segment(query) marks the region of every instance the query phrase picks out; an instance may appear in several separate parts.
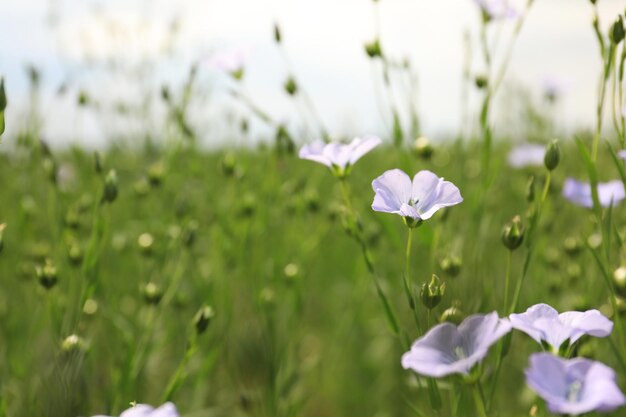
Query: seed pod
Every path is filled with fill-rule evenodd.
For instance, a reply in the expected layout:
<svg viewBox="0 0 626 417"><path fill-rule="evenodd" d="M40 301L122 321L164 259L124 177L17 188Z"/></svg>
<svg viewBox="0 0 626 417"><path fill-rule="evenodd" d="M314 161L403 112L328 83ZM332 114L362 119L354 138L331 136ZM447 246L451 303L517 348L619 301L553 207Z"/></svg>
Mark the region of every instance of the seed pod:
<svg viewBox="0 0 626 417"><path fill-rule="evenodd" d="M544 164L546 168L550 171L554 170L558 166L560 159L560 152L558 142L555 138L553 141L548 144L544 158Z"/></svg>
<svg viewBox="0 0 626 417"><path fill-rule="evenodd" d="M520 246L523 241L524 236L524 232L520 217L519 215L514 217L511 221L504 226L502 233L502 241L506 248L512 251L516 249Z"/></svg>

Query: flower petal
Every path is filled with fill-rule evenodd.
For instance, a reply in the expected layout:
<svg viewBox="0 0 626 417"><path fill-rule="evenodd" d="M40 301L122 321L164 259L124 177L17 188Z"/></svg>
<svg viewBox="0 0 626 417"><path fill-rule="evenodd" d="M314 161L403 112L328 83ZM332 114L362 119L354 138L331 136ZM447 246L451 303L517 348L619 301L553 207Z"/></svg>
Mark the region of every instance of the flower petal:
<svg viewBox="0 0 626 417"><path fill-rule="evenodd" d="M352 141L350 145L351 151L349 162L352 165L357 162L360 158L370 151L378 146L382 143L381 139L375 136L367 136L360 138L356 138Z"/></svg>
<svg viewBox="0 0 626 417"><path fill-rule="evenodd" d="M525 313L517 314L511 314L509 317L512 327L527 334L540 344L545 337L543 330L535 328L535 323L537 320L542 318L557 321L558 319L558 312L549 305L541 303L542 304L537 304L528 308Z"/></svg>
<svg viewBox="0 0 626 417"><path fill-rule="evenodd" d="M304 159L311 160L322 164L328 167L332 167L332 163L330 159L324 154L325 145L323 141L318 140L306 145L305 145L300 149L299 154L299 158Z"/></svg>
<svg viewBox="0 0 626 417"><path fill-rule="evenodd" d="M403 203L409 203L411 192L411 181L408 175L399 169L393 169L387 171L377 178L372 183L372 187L376 194L371 208L376 211L400 214L400 211Z"/></svg>

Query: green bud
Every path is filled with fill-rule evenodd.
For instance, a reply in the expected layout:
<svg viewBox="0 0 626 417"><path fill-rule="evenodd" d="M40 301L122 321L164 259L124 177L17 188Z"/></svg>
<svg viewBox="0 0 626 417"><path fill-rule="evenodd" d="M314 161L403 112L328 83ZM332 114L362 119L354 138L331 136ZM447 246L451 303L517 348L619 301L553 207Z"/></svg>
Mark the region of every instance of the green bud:
<svg viewBox="0 0 626 417"><path fill-rule="evenodd" d="M4 236L3 238L4 231L6 227L6 224L2 223L4 224L0 224L0 253L1 253L4 247Z"/></svg>
<svg viewBox="0 0 626 417"><path fill-rule="evenodd" d="M198 335L203 334L208 327L213 318L215 314L213 309L209 306L203 305L196 314L194 318L194 324L196 331Z"/></svg>
<svg viewBox="0 0 626 417"><path fill-rule="evenodd" d="M166 172L165 166L162 162L158 162L151 165L148 170L148 179L150 183L153 187L157 187L161 185Z"/></svg>
<svg viewBox="0 0 626 417"><path fill-rule="evenodd" d="M570 236L564 240L563 245L563 249L567 255L573 257L579 254L583 248L583 244L580 239Z"/></svg>
<svg viewBox="0 0 626 417"><path fill-rule="evenodd" d="M286 81L284 84L284 88L288 95L294 96L298 91L298 86L294 78L290 76Z"/></svg>
<svg viewBox="0 0 626 417"><path fill-rule="evenodd" d="M621 297L626 297L626 267L621 266L615 270L613 274L613 280L616 291Z"/></svg>
<svg viewBox="0 0 626 417"><path fill-rule="evenodd" d="M94 167L95 171L97 174L101 174L104 170L104 157L100 152L96 151L95 153L94 151Z"/></svg>
<svg viewBox="0 0 626 417"><path fill-rule="evenodd" d="M142 254L146 255L150 255L152 252L154 244L154 237L149 233L142 233L138 238L137 242L140 250Z"/></svg>
<svg viewBox="0 0 626 417"><path fill-rule="evenodd" d="M403 221L407 227L412 228L410 229L419 227L422 223L422 219L415 219L409 216L405 216L404 218L403 216Z"/></svg>
<svg viewBox="0 0 626 417"><path fill-rule="evenodd" d="M319 196L318 192L314 189L309 189L305 191L303 197L304 203L307 209L311 212L317 212L320 207Z"/></svg>
<svg viewBox="0 0 626 417"><path fill-rule="evenodd" d="M88 316L92 316L96 314L98 310L98 304L96 300L90 298L85 301L85 302L83 306L83 313Z"/></svg>
<svg viewBox="0 0 626 417"><path fill-rule="evenodd" d="M445 283L442 283L437 275L433 274L429 283L424 283L420 290L420 298L424 306L430 310L436 307L440 302L445 292Z"/></svg>
<svg viewBox="0 0 626 417"><path fill-rule="evenodd" d="M163 295L162 289L155 283L150 282L146 284L142 290L142 294L146 302L151 305L157 305L160 301Z"/></svg>
<svg viewBox="0 0 626 417"><path fill-rule="evenodd" d="M602 238L601 234L597 233L594 233L587 238L587 243L590 248L595 249L599 249L602 244Z"/></svg>
<svg viewBox="0 0 626 417"><path fill-rule="evenodd" d="M488 77L484 75L477 75L475 78L475 84L477 88L482 89L486 88L487 87L489 83L488 81Z"/></svg>
<svg viewBox="0 0 626 417"><path fill-rule="evenodd" d="M558 166L560 159L560 152L558 144L558 140L555 139L548 144L544 158L544 164L546 168L550 171L554 170Z"/></svg>
<svg viewBox="0 0 626 417"><path fill-rule="evenodd" d="M74 334L72 334L64 339L61 344L61 349L63 353L85 352L86 348L86 344L83 338Z"/></svg>
<svg viewBox="0 0 626 417"><path fill-rule="evenodd" d="M118 181L117 176L115 170L110 170L106 176L104 182L104 186L102 198L101 202L112 203L117 198L118 192Z"/></svg>
<svg viewBox="0 0 626 417"><path fill-rule="evenodd" d="M373 59L378 57L382 57L383 53L382 54L382 49L380 43L378 39L376 39L370 43L365 44L364 48L365 48L366 53L369 57Z"/></svg>
<svg viewBox="0 0 626 417"><path fill-rule="evenodd" d="M221 170L224 175L229 177L234 175L236 170L236 160L234 154L228 151L222 158L220 162L220 166Z"/></svg>
<svg viewBox="0 0 626 417"><path fill-rule="evenodd" d="M421 158L425 160L429 160L432 156L434 152L434 148L430 141L427 137L422 136L416 139L414 143L413 150L416 155Z"/></svg>
<svg viewBox="0 0 626 417"><path fill-rule="evenodd" d="M623 19L620 14L613 24L610 29L609 36L612 42L616 45L620 43L624 39L625 35L624 23Z"/></svg>
<svg viewBox="0 0 626 417"><path fill-rule="evenodd" d="M535 178L534 176L530 176L526 187L526 198L527 202L531 203L534 201L535 197Z"/></svg>
<svg viewBox="0 0 626 417"><path fill-rule="evenodd" d="M81 264L83 257L83 251L79 244L75 243L72 243L68 249L68 258L72 265L76 266Z"/></svg>
<svg viewBox="0 0 626 417"><path fill-rule="evenodd" d="M240 68L242 69L235 70L230 72L231 77L235 80L237 81L241 81L243 78L245 74L244 68Z"/></svg>
<svg viewBox="0 0 626 417"><path fill-rule="evenodd" d="M442 322L450 322L458 325L465 319L465 315L456 304L459 303L454 303L451 307L445 309L441 315L440 320Z"/></svg>
<svg viewBox="0 0 626 417"><path fill-rule="evenodd" d="M448 276L452 278L457 277L461 269L462 263L461 259L457 256L451 255L452 256L447 256L441 260L440 265L441 270Z"/></svg>
<svg viewBox="0 0 626 417"><path fill-rule="evenodd" d="M270 309L274 307L276 302L276 298L274 290L270 288L266 287L266 288L262 289L259 295L259 300L261 304L264 308L266 308Z"/></svg>
<svg viewBox="0 0 626 417"><path fill-rule="evenodd" d="M40 284L47 290L49 290L57 284L58 280L57 269L48 258L43 266L36 266L36 275Z"/></svg>
<svg viewBox="0 0 626 417"><path fill-rule="evenodd" d="M7 100L4 82L4 78L0 76L0 112L4 112L6 110L7 104Z"/></svg>
<svg viewBox="0 0 626 417"><path fill-rule="evenodd" d="M78 95L77 100L77 102L78 106L83 107L88 105L90 100L89 101L89 96L87 92L83 90L81 90Z"/></svg>
<svg viewBox="0 0 626 417"><path fill-rule="evenodd" d="M149 181L145 178L142 178L138 180L133 184L133 190L135 194L139 197L143 197L147 195L150 191L150 185Z"/></svg>
<svg viewBox="0 0 626 417"><path fill-rule="evenodd" d="M300 270L299 266L295 263L289 263L284 267L283 271L285 279L288 283L293 282L298 278L300 274Z"/></svg>
<svg viewBox="0 0 626 417"><path fill-rule="evenodd" d="M282 40L281 30L279 25L277 24L279 23L275 23L274 26L274 39L277 44L280 44Z"/></svg>
<svg viewBox="0 0 626 417"><path fill-rule="evenodd" d="M196 239L197 233L199 226L198 222L195 220L190 220L187 224L183 230L182 235L182 240L183 244L187 247L192 247Z"/></svg>
<svg viewBox="0 0 626 417"><path fill-rule="evenodd" d="M57 165L53 158L49 157L44 157L42 161L42 164L43 170L46 176L53 184L56 183L57 177Z"/></svg>
<svg viewBox="0 0 626 417"><path fill-rule="evenodd" d="M239 214L244 217L250 217L254 215L256 211L256 208L258 204L256 197L253 194L249 193L244 195L241 201L240 212Z"/></svg>
<svg viewBox="0 0 626 417"><path fill-rule="evenodd" d="M523 227L521 223L521 219L519 215L517 215L508 223L504 226L501 237L502 237L502 241L506 248L512 251L516 249L520 246L523 241L524 235L524 231Z"/></svg>
<svg viewBox="0 0 626 417"><path fill-rule="evenodd" d="M170 102L171 96L170 90L168 86L166 85L162 85L161 88L161 97L163 101L167 103Z"/></svg>

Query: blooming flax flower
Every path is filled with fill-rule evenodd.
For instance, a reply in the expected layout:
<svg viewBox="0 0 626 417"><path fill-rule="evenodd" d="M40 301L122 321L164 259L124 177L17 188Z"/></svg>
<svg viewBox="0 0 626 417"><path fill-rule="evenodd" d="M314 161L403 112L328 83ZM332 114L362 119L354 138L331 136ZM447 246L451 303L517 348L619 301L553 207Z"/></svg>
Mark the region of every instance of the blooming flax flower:
<svg viewBox="0 0 626 417"><path fill-rule="evenodd" d="M529 166L543 166L546 149L545 146L534 144L522 144L512 149L508 155L508 162L511 167L516 168L523 168Z"/></svg>
<svg viewBox="0 0 626 417"><path fill-rule="evenodd" d="M410 350L403 355L401 362L404 369L410 369L420 374L433 377L442 377L453 373L468 374L472 367L482 360L486 355L490 347L511 330L511 326L508 320L499 318L496 311L486 315L480 314L469 316L459 326L449 323L442 323L432 328L426 335L414 342Z"/></svg>
<svg viewBox="0 0 626 417"><path fill-rule="evenodd" d="M378 137L372 136L356 137L348 144L343 144L338 142L334 142L326 144L320 140L313 142L302 147L299 153L300 158L314 161L324 165L331 169L334 175L342 178L348 175L352 166L362 157L367 153L381 144L382 142Z"/></svg>
<svg viewBox="0 0 626 417"><path fill-rule="evenodd" d="M201 64L207 68L212 70L225 72L237 79L240 79L243 75L244 67L252 52L252 47L241 47L226 51L219 51L201 61Z"/></svg>
<svg viewBox="0 0 626 417"><path fill-rule="evenodd" d="M574 203L583 207L592 208L593 204L591 188L590 184L577 181L568 177L565 181L562 192L564 197ZM619 180L614 180L604 183L598 183L597 187L599 202L602 207L608 207L614 204L621 202L626 196L623 183Z"/></svg>
<svg viewBox="0 0 626 417"><path fill-rule="evenodd" d="M412 180L406 173L398 169L394 169L385 172L373 181L372 185L375 195L371 208L375 211L397 214L403 216L407 225L414 227L420 224L422 220L430 219L440 208L456 205L463 201L459 189L452 183L443 179L426 170L419 171Z"/></svg>
<svg viewBox="0 0 626 417"><path fill-rule="evenodd" d="M515 7L510 4L508 0L475 0L475 3L480 7L481 11L485 17L489 20L508 19L514 19L519 17L520 15L519 11Z"/></svg>
<svg viewBox="0 0 626 417"><path fill-rule="evenodd" d="M614 371L602 363L581 358L566 360L547 353L537 353L530 356L530 366L526 370L526 380L528 385L541 397L545 400L551 413L569 415L577 415L594 411L606 412L611 411L625 404L626 399L616 384Z"/></svg>
<svg viewBox="0 0 626 417"><path fill-rule="evenodd" d="M177 410L173 403L168 402L155 409L149 405L143 404L138 404L130 408L123 412L119 417L180 417ZM96 417L108 417L106 416L93 416Z"/></svg>
<svg viewBox="0 0 626 417"><path fill-rule="evenodd" d="M527 334L540 344L548 344L555 353L567 340L572 345L585 334L596 337L608 337L613 330L613 323L597 310L589 310L584 312L572 311L559 314L555 309L546 304L537 304L527 309L526 313L518 314L511 314L509 317L512 327Z"/></svg>

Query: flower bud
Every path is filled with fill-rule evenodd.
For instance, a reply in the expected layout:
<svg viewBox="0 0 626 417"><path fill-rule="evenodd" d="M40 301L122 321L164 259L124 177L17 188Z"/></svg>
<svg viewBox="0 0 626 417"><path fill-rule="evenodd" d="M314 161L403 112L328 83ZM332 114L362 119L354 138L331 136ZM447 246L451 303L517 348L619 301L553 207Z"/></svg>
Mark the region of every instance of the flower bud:
<svg viewBox="0 0 626 417"><path fill-rule="evenodd" d="M220 168L223 174L224 175L229 177L234 175L236 170L236 162L235 157L233 153L227 152L222 158L220 162Z"/></svg>
<svg viewBox="0 0 626 417"><path fill-rule="evenodd" d="M93 299L89 298L85 302L83 306L83 313L88 316L92 316L96 314L98 310L99 307L97 301Z"/></svg>
<svg viewBox="0 0 626 417"><path fill-rule="evenodd" d="M196 239L197 233L199 226L198 222L195 220L190 220L187 224L182 233L182 240L183 244L187 247L191 247Z"/></svg>
<svg viewBox="0 0 626 417"><path fill-rule="evenodd" d="M142 290L142 294L146 302L151 305L157 305L160 301L163 295L162 289L155 283L150 282L146 284Z"/></svg>
<svg viewBox="0 0 626 417"><path fill-rule="evenodd" d="M295 263L289 263L284 267L283 271L285 279L288 283L290 283L294 282L298 278L300 274L300 270L299 266Z"/></svg>
<svg viewBox="0 0 626 417"><path fill-rule="evenodd" d="M148 170L148 179L152 187L157 187L162 184L165 173L165 166L162 162L158 162L151 165Z"/></svg>
<svg viewBox="0 0 626 417"><path fill-rule="evenodd" d="M478 89L485 89L488 85L489 84L487 76L483 75L477 75L475 78L475 84Z"/></svg>
<svg viewBox="0 0 626 417"><path fill-rule="evenodd" d="M554 170L558 166L560 159L560 152L558 144L558 140L555 139L549 143L546 149L544 160L544 164L546 168L550 171Z"/></svg>
<svg viewBox="0 0 626 417"><path fill-rule="evenodd" d="M112 203L117 198L118 192L118 181L117 176L115 170L110 170L106 177L105 177L103 193L102 198L102 202Z"/></svg>
<svg viewBox="0 0 626 417"><path fill-rule="evenodd" d="M440 318L440 322L450 322L458 325L465 319L465 315L460 309L458 302L453 302L453 305L444 310Z"/></svg>
<svg viewBox="0 0 626 417"><path fill-rule="evenodd" d="M40 284L47 290L49 290L57 284L58 278L57 271L56 267L52 264L51 260L47 259L44 266L36 266L36 275Z"/></svg>
<svg viewBox="0 0 626 417"><path fill-rule="evenodd" d="M77 99L77 103L79 107L84 107L88 105L90 100L89 96L87 92L83 90L80 90Z"/></svg>
<svg viewBox="0 0 626 417"><path fill-rule="evenodd" d="M4 236L3 238L4 231L6 227L6 224L2 223L4 224L0 224L0 253L1 253L4 247Z"/></svg>
<svg viewBox="0 0 626 417"><path fill-rule="evenodd" d="M277 24L279 23L275 23L274 26L274 39L277 44L280 44L282 40L281 30L279 25Z"/></svg>
<svg viewBox="0 0 626 417"><path fill-rule="evenodd" d="M5 88L4 83L4 78L0 76L0 112L4 112L6 109L7 105L7 101Z"/></svg>
<svg viewBox="0 0 626 417"><path fill-rule="evenodd" d="M275 305L276 301L275 297L276 298L274 290L268 287L262 289L259 295L259 300L261 304L261 306L268 309L272 309Z"/></svg>
<svg viewBox="0 0 626 417"><path fill-rule="evenodd" d="M365 48L366 53L369 57L373 59L378 57L382 57L382 51L380 43L378 39L375 39L375 40L369 43L365 44L364 48Z"/></svg>
<svg viewBox="0 0 626 417"><path fill-rule="evenodd" d="M244 195L241 201L240 212L239 214L243 217L250 217L255 214L258 203L255 195L249 193Z"/></svg>
<svg viewBox="0 0 626 417"><path fill-rule="evenodd" d="M284 84L284 88L288 95L294 96L298 91L298 86L294 78L290 76L291 77L288 77Z"/></svg>
<svg viewBox="0 0 626 417"><path fill-rule="evenodd" d="M427 137L422 136L415 140L413 150L416 155L421 158L425 160L429 160L432 156L434 152L434 149L430 141Z"/></svg>
<svg viewBox="0 0 626 417"><path fill-rule="evenodd" d="M458 256L453 255L447 256L441 260L440 265L441 270L448 276L452 278L457 277L460 272L462 264L461 260Z"/></svg>
<svg viewBox="0 0 626 417"><path fill-rule="evenodd" d="M436 307L440 302L444 294L445 290L445 283L442 283L437 275L433 274L430 283L424 283L421 288L420 293L420 298L423 304L430 310Z"/></svg>
<svg viewBox="0 0 626 417"><path fill-rule="evenodd" d="M524 232L520 217L519 215L514 217L511 221L504 226L502 233L502 241L506 248L512 251L516 249L520 246L523 241L524 236Z"/></svg>
<svg viewBox="0 0 626 417"><path fill-rule="evenodd" d="M212 320L214 316L214 310L210 306L204 305L199 310L196 314L194 318L194 324L196 331L198 335L203 334Z"/></svg>
<svg viewBox="0 0 626 417"><path fill-rule="evenodd" d="M626 297L626 267L621 266L615 270L613 274L613 282L617 293L623 297Z"/></svg>
<svg viewBox="0 0 626 417"><path fill-rule="evenodd" d="M154 238L151 234L147 233L142 233L138 238L137 242L140 250L144 255L149 255L152 253L154 242Z"/></svg>
<svg viewBox="0 0 626 417"><path fill-rule="evenodd" d="M83 253L82 249L79 244L75 243L73 243L69 246L68 251L68 258L71 264L75 266L77 266L81 264L83 257Z"/></svg>
<svg viewBox="0 0 626 417"><path fill-rule="evenodd" d="M580 239L572 236L569 236L564 240L563 245L563 249L568 256L574 257L580 253L583 247L583 244Z"/></svg>
<svg viewBox="0 0 626 417"><path fill-rule="evenodd" d="M613 44L617 45L623 40L625 36L624 23L623 19L620 14L613 24L610 29L609 36Z"/></svg>
<svg viewBox="0 0 626 417"><path fill-rule="evenodd" d="M61 344L61 349L63 353L67 353L82 352L86 350L86 344L83 338L74 334L72 334L64 339Z"/></svg>

